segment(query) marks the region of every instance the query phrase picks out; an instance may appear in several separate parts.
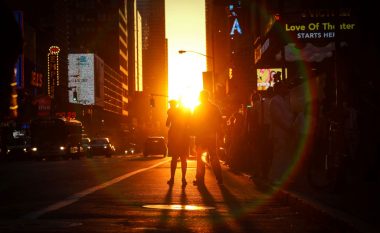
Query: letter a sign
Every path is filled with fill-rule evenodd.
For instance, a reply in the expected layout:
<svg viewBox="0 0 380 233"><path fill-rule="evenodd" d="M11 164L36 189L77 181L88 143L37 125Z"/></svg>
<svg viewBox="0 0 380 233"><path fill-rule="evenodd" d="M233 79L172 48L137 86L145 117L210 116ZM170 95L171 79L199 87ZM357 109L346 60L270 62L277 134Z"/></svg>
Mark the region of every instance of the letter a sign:
<svg viewBox="0 0 380 233"><path fill-rule="evenodd" d="M230 35L233 36L235 35L235 32L237 32L241 35L242 34L242 30L239 23L238 18L235 18L233 25L231 29Z"/></svg>

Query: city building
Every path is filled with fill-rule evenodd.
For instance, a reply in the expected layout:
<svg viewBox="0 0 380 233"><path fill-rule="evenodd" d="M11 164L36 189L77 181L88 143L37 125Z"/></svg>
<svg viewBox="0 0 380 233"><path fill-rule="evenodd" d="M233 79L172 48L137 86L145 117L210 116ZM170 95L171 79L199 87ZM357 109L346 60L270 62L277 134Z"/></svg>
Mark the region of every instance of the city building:
<svg viewBox="0 0 380 233"><path fill-rule="evenodd" d="M168 66L167 43L165 31L165 0L137 0L137 10L139 11L142 18L142 42L143 64L143 92L139 94L136 99L136 113L134 116L137 122L149 128L157 134L161 134L163 131L166 132L165 122L166 120L166 113L168 106ZM154 99L154 107L150 105L150 99Z"/></svg>
<svg viewBox="0 0 380 233"><path fill-rule="evenodd" d="M67 17L68 25L68 31L69 51L73 53L82 53L89 52L97 54L107 65L121 76L121 83L122 94L121 99L115 102L114 98L104 97L105 106L117 105L121 111L107 111L112 108L105 108L104 110L110 113L115 113L116 117L120 118L121 123L127 123L127 118L129 113L128 104L128 51L127 13L127 2L123 0L117 1L93 1L89 0L79 1L68 0L68 13ZM115 125L114 127L119 127Z"/></svg>
<svg viewBox="0 0 380 233"><path fill-rule="evenodd" d="M223 111L229 114L241 105L240 104L248 101L249 94L255 86L255 77L252 72L253 68L252 57L253 52L252 41L252 31L251 10L253 2L248 0L241 1L235 0L216 1L210 0L205 0L206 18L206 55L213 59L207 59L207 69L214 72L214 80L215 100Z"/></svg>
<svg viewBox="0 0 380 233"><path fill-rule="evenodd" d="M21 1L7 1L19 21L24 34L24 47L20 72L18 92L19 96L19 104L22 108L20 116L23 121L40 116L57 116L74 117L84 121L91 119L93 125L103 124L109 128L120 128L127 127L129 112L129 63L128 39L127 0L107 1L95 1L89 0L77 1L73 0L55 1L37 0L32 2L20 0ZM86 100L74 101L74 94L79 100L79 92L72 85L68 71L68 54L93 54L102 66L102 71L97 70L100 66L95 66L94 70L102 75L95 75L95 82L102 82L102 100L95 104ZM141 89L141 55L136 61L140 61L133 70L138 74L138 84ZM81 82L84 74L75 78ZM94 89L95 96L99 93L100 89ZM140 51L130 55L141 54L141 42Z"/></svg>
<svg viewBox="0 0 380 233"><path fill-rule="evenodd" d="M48 108L51 113L56 110L62 111L63 102L67 96L64 85L67 80L67 56L68 52L67 48L66 19L66 6L64 1L55 1L37 0L32 2L23 0L18 1L5 1L13 11L21 28L23 34L24 44L23 53L20 57L17 67L17 87L19 111L18 121L28 122L32 118L39 116L39 112L45 112ZM49 54L53 46L57 46L59 53L55 55L54 64L55 64L56 74L54 81L49 78ZM39 105L41 99L46 99L51 98L48 106Z"/></svg>
<svg viewBox="0 0 380 233"><path fill-rule="evenodd" d="M142 18L140 13L137 9L136 0L132 0L128 2L127 8L127 12L128 38L128 54L129 80L128 85L129 83L129 96L133 97L135 94L135 92L143 92L143 72L142 55L143 57L142 50Z"/></svg>
<svg viewBox="0 0 380 233"><path fill-rule="evenodd" d="M298 1L279 1L275 2L262 0L258 2L266 12L256 11L255 18L257 22L254 40L255 53L254 57L255 67L259 70L277 69L276 73L279 72L281 80L286 80L291 85L296 85L303 82L312 83L316 81L319 94L312 96L324 102L325 111L346 101L351 101L356 90L357 86L355 74L360 63L356 56L359 52L360 30L361 26L358 21L359 7L354 6L350 1L345 2L317 1L308 2ZM265 78L264 72L258 72L258 80L271 79L271 76Z"/></svg>

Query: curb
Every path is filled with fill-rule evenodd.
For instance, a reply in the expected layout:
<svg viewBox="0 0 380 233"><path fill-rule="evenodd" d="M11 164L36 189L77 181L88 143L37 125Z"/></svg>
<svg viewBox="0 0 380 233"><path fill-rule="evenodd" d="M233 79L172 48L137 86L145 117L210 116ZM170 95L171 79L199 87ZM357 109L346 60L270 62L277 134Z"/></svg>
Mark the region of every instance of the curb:
<svg viewBox="0 0 380 233"><path fill-rule="evenodd" d="M240 172L241 174L257 184L265 187L266 189L275 190L279 198L290 204L296 208L299 208L311 215L318 215L323 217L327 219L331 219L335 221L344 228L345 232L349 233L352 232L371 233L375 233L380 232L374 228L374 227L360 219L340 210L331 207L327 205L303 195L303 194L270 185L266 181L253 178L250 174L244 172Z"/></svg>
<svg viewBox="0 0 380 233"><path fill-rule="evenodd" d="M340 224L345 230L345 232L355 232L370 233L374 233L379 232L372 227L372 226L357 218L347 213L324 204L299 193L279 188L274 187L268 184L267 184L271 189L276 190L280 198L281 198L296 208L301 208L305 211L310 214L317 214L322 216L326 218L332 219Z"/></svg>

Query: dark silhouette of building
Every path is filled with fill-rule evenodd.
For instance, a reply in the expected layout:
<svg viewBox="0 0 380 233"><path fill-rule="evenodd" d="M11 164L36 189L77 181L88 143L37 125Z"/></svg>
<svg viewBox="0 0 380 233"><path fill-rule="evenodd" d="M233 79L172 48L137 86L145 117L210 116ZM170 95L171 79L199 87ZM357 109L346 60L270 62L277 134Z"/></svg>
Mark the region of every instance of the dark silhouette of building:
<svg viewBox="0 0 380 233"><path fill-rule="evenodd" d="M127 6L127 2L123 0L115 1L99 1L85 0L81 1L67 0L68 16L67 14L69 50L72 53L82 53L89 52L97 54L104 62L121 76L121 110L119 114L124 117L127 117L129 113L128 104L128 76L129 72L128 67L128 58ZM111 105L115 104L113 98L105 96L104 102Z"/></svg>
<svg viewBox="0 0 380 233"><path fill-rule="evenodd" d="M214 80L215 100L223 111L231 107L237 107L242 103L246 102L250 91L255 84L252 69L252 58L253 54L252 41L251 10L253 2L248 0L241 1L231 0L220 1L210 0L206 0L206 54L213 59L207 59L207 66L209 70L214 72Z"/></svg>
<svg viewBox="0 0 380 233"><path fill-rule="evenodd" d="M168 105L168 100L166 96L168 95L168 68L167 42L165 35L165 0L137 0L137 8L141 15L142 19L142 35L143 67L143 93L141 98L148 99L149 95L153 97L155 101L155 107L150 108L149 101L144 101L140 109L145 109L145 113L147 108L151 110L149 114L144 114L146 119L142 119L142 122L155 125L163 131L166 131L165 125L166 117L166 113Z"/></svg>

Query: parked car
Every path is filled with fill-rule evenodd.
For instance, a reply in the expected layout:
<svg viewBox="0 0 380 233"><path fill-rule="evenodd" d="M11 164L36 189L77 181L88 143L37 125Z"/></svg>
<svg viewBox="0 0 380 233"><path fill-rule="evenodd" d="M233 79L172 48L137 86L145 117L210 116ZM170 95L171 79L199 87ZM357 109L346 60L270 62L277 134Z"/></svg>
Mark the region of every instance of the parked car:
<svg viewBox="0 0 380 233"><path fill-rule="evenodd" d="M90 143L90 156L95 155L105 155L108 157L109 157L115 152L115 148L111 143L109 139L110 138L104 137L100 138L93 138Z"/></svg>
<svg viewBox="0 0 380 233"><path fill-rule="evenodd" d="M90 156L91 144L91 139L87 137L83 137L85 138L82 138L81 143L81 147L83 148L83 152L86 156Z"/></svg>
<svg viewBox="0 0 380 233"><path fill-rule="evenodd" d="M30 139L31 138L27 137L25 138L21 138L15 139L11 141L6 145L5 157L8 159L25 159L30 157L31 150Z"/></svg>
<svg viewBox="0 0 380 233"><path fill-rule="evenodd" d="M143 150L143 155L146 157L150 155L163 155L164 158L167 154L167 147L166 142L164 137L160 136L151 136L153 137L149 137L145 140Z"/></svg>
<svg viewBox="0 0 380 233"><path fill-rule="evenodd" d="M129 144L128 142L124 149L124 154L128 155L133 154L139 153L138 152L138 151L136 143L134 143L130 142Z"/></svg>
<svg viewBox="0 0 380 233"><path fill-rule="evenodd" d="M12 160L15 159L25 159L30 157L31 148L29 131L27 129L15 128L8 128L8 129L4 131L2 136L3 136L0 148L1 157L4 158Z"/></svg>

